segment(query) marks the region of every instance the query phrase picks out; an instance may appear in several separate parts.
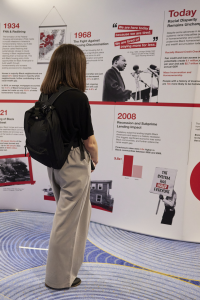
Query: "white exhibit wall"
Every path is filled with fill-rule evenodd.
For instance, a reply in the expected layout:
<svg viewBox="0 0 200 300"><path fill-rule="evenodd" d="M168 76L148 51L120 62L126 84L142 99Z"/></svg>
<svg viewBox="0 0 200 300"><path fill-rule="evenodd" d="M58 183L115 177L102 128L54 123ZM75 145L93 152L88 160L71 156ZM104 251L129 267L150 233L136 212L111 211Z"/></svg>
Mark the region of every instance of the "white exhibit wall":
<svg viewBox="0 0 200 300"><path fill-rule="evenodd" d="M191 189L191 172L199 162L198 121L200 105L199 88L200 80L198 72L200 47L200 5L199 1L148 1L88 1L68 1L57 0L43 1L1 0L0 5L0 65L1 69L0 76L1 85L0 98L0 167L7 161L20 161L25 163L30 176L22 179L23 175L6 175L2 167L0 171L0 209L15 209L48 212L55 212L56 204L50 197L45 196L50 187L45 166L41 165L35 161L24 156L25 137L23 130L24 112L34 105L40 94L40 85L44 77L50 56L59 43L71 43L77 45L84 51L87 61L87 88L86 93L90 101L93 125L99 148L99 163L91 176L91 182L112 182L109 192L113 200L113 206L93 204L91 220L100 223L142 233L169 238L200 242L199 227L199 217L200 204L197 184ZM136 76L132 67L137 65L141 69L139 87L145 91L149 86L158 91L158 96L153 96L145 101L136 101L132 98L125 102L102 102L103 84L105 73L111 67L112 58L117 55L123 55L128 66L121 73L126 89L136 92ZM159 202L159 192L164 195L171 195L167 192L169 176L166 170L176 171L176 177L173 181L173 187L177 197L172 225L161 224L165 206L163 201ZM163 175L156 184L155 193L150 192L156 168L160 169ZM160 70L158 87L157 76L151 75L150 66L157 66ZM193 181L197 180L198 170L193 175ZM136 37L140 39L130 42L126 40ZM124 37L119 35L124 32Z"/></svg>
<svg viewBox="0 0 200 300"><path fill-rule="evenodd" d="M199 230L200 222L199 218L200 212L200 196L199 192L200 182L200 120L199 122L200 108L194 110L193 117L193 123L191 133L191 138L190 149L189 160L186 185L187 189L185 198L184 219L184 238L191 241L196 242L200 242L200 235Z"/></svg>
<svg viewBox="0 0 200 300"><path fill-rule="evenodd" d="M114 142L112 132L105 130L103 136L98 116L104 114L104 121L111 114L105 113L103 105L93 105L92 109L95 131L99 144L99 152L100 162L94 173L92 173L92 180L112 180L113 184L110 192L114 199L113 213L105 212L96 209L92 211L92 220L109 225L144 233L178 239L182 236L183 218L185 191L185 186L187 170L187 166L192 109L178 108L147 107L135 106L125 106L117 105L115 108L115 119L106 122L106 128L111 127L115 130L117 125L117 116L119 111L126 112L136 113L138 122L151 123L156 123L158 126L148 126L149 128L145 128L145 124L138 132L145 133L147 132L158 133L161 140L159 144L151 144L149 145L142 140L137 143L137 149L144 149L139 152L119 151L112 150ZM177 194L176 212L172 226L160 224L164 209L164 204L161 203L157 216L156 211L158 203L159 195L150 193L151 186L156 166L160 167L178 170L174 188ZM133 164L142 166L142 178L136 178L123 176L123 165L124 155L130 155L134 155ZM150 149L153 145L155 152L147 153L146 148ZM176 114L178 114L179 122L177 122ZM185 133L180 135L180 129ZM115 157L121 159L116 161ZM124 133L128 130L124 128ZM131 133L131 128L128 133Z"/></svg>

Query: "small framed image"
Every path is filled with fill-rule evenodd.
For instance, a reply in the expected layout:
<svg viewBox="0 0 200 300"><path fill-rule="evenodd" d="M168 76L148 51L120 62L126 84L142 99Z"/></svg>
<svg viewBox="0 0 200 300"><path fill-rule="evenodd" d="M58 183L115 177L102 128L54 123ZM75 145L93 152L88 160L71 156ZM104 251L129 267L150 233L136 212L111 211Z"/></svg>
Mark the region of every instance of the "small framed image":
<svg viewBox="0 0 200 300"><path fill-rule="evenodd" d="M14 155L0 156L0 187L3 186L17 185L24 184L34 184L35 182L33 179L32 164L30 155L26 156L24 154L20 154L18 155Z"/></svg>
<svg viewBox="0 0 200 300"><path fill-rule="evenodd" d="M37 63L40 64L48 64L50 61L52 54L56 48L64 43L65 43L66 37L66 31L67 25L59 25L55 26L39 26L39 39L38 54L38 58Z"/></svg>
<svg viewBox="0 0 200 300"><path fill-rule="evenodd" d="M91 204L92 208L93 208L108 212L113 212L114 199L110 194L110 189L112 189L112 180L93 180L91 181L90 198Z"/></svg>
<svg viewBox="0 0 200 300"><path fill-rule="evenodd" d="M47 188L45 188L43 189L44 195L44 200L55 201L55 199L53 191L51 187Z"/></svg>

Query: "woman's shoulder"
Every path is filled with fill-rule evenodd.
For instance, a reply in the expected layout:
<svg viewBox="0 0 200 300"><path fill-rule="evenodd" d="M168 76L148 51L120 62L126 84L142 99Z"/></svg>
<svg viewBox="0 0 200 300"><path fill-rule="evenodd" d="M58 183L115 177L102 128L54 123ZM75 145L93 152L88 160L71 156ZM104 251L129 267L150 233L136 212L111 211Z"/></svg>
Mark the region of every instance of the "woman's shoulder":
<svg viewBox="0 0 200 300"><path fill-rule="evenodd" d="M56 100L55 107L56 107L60 109L74 109L75 107L76 111L79 107L79 110L84 110L85 108L89 108L89 102L86 94L81 91L77 89L71 89L64 92L59 96L57 102Z"/></svg>
<svg viewBox="0 0 200 300"><path fill-rule="evenodd" d="M69 99L72 99L74 101L88 101L88 98L86 94L81 91L77 89L71 89L69 90L64 92L63 95Z"/></svg>

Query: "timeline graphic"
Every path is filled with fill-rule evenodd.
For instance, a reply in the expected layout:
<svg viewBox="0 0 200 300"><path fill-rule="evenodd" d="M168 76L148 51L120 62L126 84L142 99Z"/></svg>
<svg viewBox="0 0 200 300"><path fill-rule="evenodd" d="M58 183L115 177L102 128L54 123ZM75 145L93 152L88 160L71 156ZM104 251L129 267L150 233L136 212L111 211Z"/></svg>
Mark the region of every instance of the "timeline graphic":
<svg viewBox="0 0 200 300"><path fill-rule="evenodd" d="M134 156L128 155L124 155L123 167L123 171L122 176L138 178L142 178L142 174L143 166L135 165L133 164Z"/></svg>

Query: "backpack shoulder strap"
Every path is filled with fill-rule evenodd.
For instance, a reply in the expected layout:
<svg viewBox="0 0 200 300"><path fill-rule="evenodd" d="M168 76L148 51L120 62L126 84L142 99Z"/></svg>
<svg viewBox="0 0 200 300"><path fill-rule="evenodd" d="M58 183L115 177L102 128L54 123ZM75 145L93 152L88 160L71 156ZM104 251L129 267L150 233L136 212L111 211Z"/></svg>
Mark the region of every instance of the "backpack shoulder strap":
<svg viewBox="0 0 200 300"><path fill-rule="evenodd" d="M41 93L39 98L38 102L48 103L48 95Z"/></svg>
<svg viewBox="0 0 200 300"><path fill-rule="evenodd" d="M72 88L68 86L61 86L59 89L59 91L55 93L48 99L48 95L42 94L41 95L40 99L44 104L49 105L53 105L53 104L58 97L63 93L66 91L74 89L75 89L77 88Z"/></svg>

